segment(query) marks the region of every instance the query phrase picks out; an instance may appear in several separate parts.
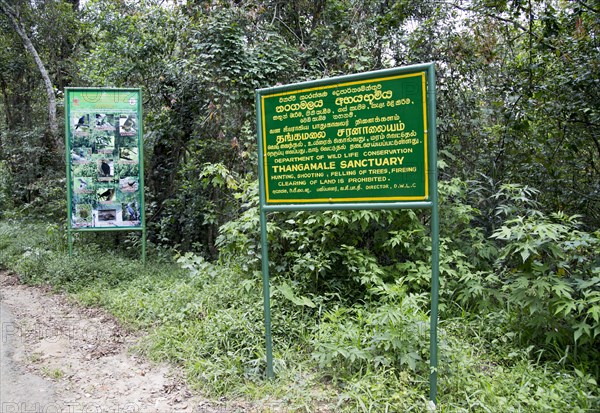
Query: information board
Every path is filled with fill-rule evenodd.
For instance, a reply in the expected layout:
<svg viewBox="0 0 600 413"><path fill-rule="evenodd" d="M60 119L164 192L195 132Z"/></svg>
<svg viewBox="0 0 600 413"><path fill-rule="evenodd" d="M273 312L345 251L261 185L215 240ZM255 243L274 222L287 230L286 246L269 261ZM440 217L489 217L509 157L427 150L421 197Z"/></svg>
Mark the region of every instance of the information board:
<svg viewBox="0 0 600 413"><path fill-rule="evenodd" d="M111 89L67 88L65 92L65 117L69 226L70 230L139 229L143 228L143 148L141 142L142 131L141 94L140 89Z"/></svg>
<svg viewBox="0 0 600 413"><path fill-rule="evenodd" d="M333 79L314 86L299 84L294 87L278 88L258 91L261 131L262 165L267 204L424 201L429 198L426 70L413 73L392 74L373 78L368 77L342 82Z"/></svg>
<svg viewBox="0 0 600 413"><path fill-rule="evenodd" d="M431 243L430 382L430 400L435 403L437 395L437 376L438 364L437 333L439 290L439 223L436 167L437 163L435 63L415 65L256 90L260 217L267 376L274 377L270 306L270 268L267 225L267 213L279 211L307 211L423 208L431 210Z"/></svg>

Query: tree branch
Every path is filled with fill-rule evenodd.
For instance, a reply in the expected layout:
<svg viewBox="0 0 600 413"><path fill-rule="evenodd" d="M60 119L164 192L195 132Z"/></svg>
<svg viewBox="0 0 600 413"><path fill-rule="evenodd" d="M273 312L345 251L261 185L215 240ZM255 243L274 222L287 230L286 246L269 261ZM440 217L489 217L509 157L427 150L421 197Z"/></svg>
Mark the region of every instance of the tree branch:
<svg viewBox="0 0 600 413"><path fill-rule="evenodd" d="M442 1L437 1L434 3L450 6L458 10L473 13L479 14L493 19L502 22L510 24L522 31L526 33L530 33L530 29L513 20L479 9L472 8L459 5L452 2ZM543 38L533 33L531 33L536 39L539 43L553 50L558 50L558 48L548 43L543 41Z"/></svg>
<svg viewBox="0 0 600 413"><path fill-rule="evenodd" d="M48 73L39 55L36 50L19 18L18 14L9 6L5 0L0 0L0 12L7 16L13 27L22 40L24 46L33 58L43 79L48 100L48 130L58 149L62 146L62 142L59 138L58 133L58 125L56 115L56 100L53 85Z"/></svg>
<svg viewBox="0 0 600 413"><path fill-rule="evenodd" d="M583 1L579 0L576 0L576 3L580 5L584 8L590 11L598 14L599 12L600 14L600 10L594 9L594 8Z"/></svg>

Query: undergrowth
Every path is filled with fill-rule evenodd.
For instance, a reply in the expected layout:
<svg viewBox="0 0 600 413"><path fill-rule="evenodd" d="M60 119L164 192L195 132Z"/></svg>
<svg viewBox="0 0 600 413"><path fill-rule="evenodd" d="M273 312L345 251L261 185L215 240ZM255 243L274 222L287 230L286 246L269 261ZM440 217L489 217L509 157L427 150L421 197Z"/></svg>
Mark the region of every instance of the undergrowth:
<svg viewBox="0 0 600 413"><path fill-rule="evenodd" d="M170 362L181 367L190 386L210 397L239 400L276 411L321 412L426 412L429 386L428 298L400 280L382 283L370 278L363 280L363 298L359 300L342 299L340 290L331 289L323 296L306 289L295 279L276 274L272 280L272 312L276 380L266 380L261 276L239 260L227 259L214 264L192 254L180 255L176 261L152 260L145 266L124 247L92 239L78 240L73 256L68 255L63 231L58 227L2 221L0 225L0 266L18 274L22 282L35 285L46 284L67 292L83 305L103 307L129 327L148 332L135 350L152 360ZM448 307L440 324L438 412L591 412L600 409L597 383L590 373L559 360L545 358L543 352L531 346L516 346L512 329L514 315L507 311L473 313L459 308L451 311ZM364 258L354 250L353 263ZM362 284L357 270L356 286Z"/></svg>

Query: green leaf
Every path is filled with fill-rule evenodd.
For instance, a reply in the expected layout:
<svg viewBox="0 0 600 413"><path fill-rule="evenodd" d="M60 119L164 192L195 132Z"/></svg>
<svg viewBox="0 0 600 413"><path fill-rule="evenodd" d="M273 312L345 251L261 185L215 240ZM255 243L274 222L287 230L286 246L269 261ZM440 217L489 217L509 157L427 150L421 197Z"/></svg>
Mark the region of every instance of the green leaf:
<svg viewBox="0 0 600 413"><path fill-rule="evenodd" d="M299 297L295 295L291 287L287 283L283 283L277 287L277 290L282 293L282 294L286 299L299 306L304 306L312 308L316 308L316 304L311 300L308 297L302 296Z"/></svg>
<svg viewBox="0 0 600 413"><path fill-rule="evenodd" d="M576 325L577 328L575 329L574 334L574 341L577 342L582 335L592 336L591 335L591 326L584 322L581 322Z"/></svg>
<svg viewBox="0 0 600 413"><path fill-rule="evenodd" d="M559 296L561 297L565 297L571 299L572 297L571 295L572 289L569 285L563 282L560 282L552 286L552 290Z"/></svg>

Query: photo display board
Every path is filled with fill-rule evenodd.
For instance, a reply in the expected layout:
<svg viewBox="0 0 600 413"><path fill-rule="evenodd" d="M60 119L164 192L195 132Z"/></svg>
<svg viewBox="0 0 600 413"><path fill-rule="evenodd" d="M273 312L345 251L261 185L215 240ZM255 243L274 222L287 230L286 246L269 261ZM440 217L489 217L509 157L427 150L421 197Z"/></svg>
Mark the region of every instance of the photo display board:
<svg viewBox="0 0 600 413"><path fill-rule="evenodd" d="M138 229L143 228L143 165L141 91L137 89L111 89L67 88L65 92L67 172L69 225L71 229L107 229L111 228Z"/></svg>
<svg viewBox="0 0 600 413"><path fill-rule="evenodd" d="M426 70L413 73L393 73L344 81L332 79L314 83L259 90L258 99L260 122L259 146L266 204L341 203L424 201L429 200Z"/></svg>

